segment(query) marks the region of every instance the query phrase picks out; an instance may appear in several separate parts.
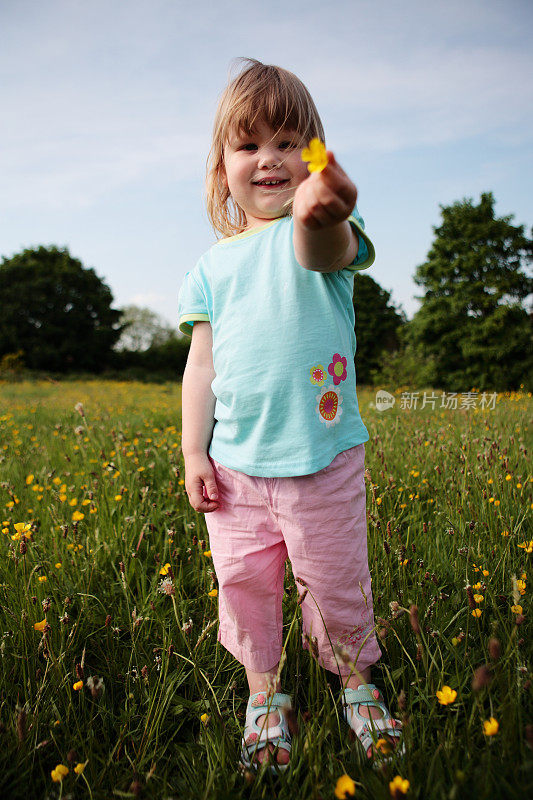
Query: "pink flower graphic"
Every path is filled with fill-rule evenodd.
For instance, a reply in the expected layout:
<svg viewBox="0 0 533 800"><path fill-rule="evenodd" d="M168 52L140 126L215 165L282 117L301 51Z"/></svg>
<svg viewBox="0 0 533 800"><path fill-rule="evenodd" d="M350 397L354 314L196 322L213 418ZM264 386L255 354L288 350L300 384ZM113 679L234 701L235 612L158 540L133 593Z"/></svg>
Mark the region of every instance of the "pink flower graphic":
<svg viewBox="0 0 533 800"><path fill-rule="evenodd" d="M347 373L346 366L348 360L337 353L333 355L333 359L328 368L328 373L333 377L333 381L336 386L347 378Z"/></svg>

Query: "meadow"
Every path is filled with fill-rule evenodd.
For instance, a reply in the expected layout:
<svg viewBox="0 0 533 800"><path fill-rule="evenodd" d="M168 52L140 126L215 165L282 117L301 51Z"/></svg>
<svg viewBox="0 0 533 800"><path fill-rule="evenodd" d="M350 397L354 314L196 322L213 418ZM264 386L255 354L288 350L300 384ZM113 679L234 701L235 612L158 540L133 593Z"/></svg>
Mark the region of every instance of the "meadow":
<svg viewBox="0 0 533 800"><path fill-rule="evenodd" d="M207 798L283 798L315 800L345 796L381 800L392 796L441 800L527 797L533 790L532 759L533 737L529 562L533 548L531 517L533 478L529 470L531 394L523 391L487 397L473 390L467 399L409 393L407 386L394 391L395 406L379 412L374 389L359 390L361 412L371 437L366 446L368 538L377 637L384 655L372 676L404 726L407 755L372 768L340 715L338 677L321 669L301 643L301 615L295 583L287 564L284 602L285 657L282 689L291 694L296 711L290 770L281 776L239 770L238 761L247 696L244 670L217 641L217 589L204 518L188 504L180 444L180 385L90 381L0 383L0 617L0 797L7 800L42 798Z"/></svg>

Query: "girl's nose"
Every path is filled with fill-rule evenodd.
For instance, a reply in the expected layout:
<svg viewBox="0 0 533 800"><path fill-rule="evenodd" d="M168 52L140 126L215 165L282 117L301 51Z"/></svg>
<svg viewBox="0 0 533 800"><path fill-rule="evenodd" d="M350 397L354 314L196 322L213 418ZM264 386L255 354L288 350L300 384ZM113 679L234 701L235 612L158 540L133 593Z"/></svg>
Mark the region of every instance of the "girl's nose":
<svg viewBox="0 0 533 800"><path fill-rule="evenodd" d="M279 166L281 160L278 152L276 148L270 146L262 148L259 152L258 166L263 167L269 169Z"/></svg>

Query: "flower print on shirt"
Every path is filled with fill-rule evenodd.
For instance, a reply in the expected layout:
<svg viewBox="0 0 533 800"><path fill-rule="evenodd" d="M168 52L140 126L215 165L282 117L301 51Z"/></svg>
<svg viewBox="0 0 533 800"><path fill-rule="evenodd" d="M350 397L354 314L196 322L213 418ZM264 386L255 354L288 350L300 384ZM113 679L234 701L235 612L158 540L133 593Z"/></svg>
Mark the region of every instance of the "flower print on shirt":
<svg viewBox="0 0 533 800"><path fill-rule="evenodd" d="M322 386L326 381L328 376L322 364L319 364L311 368L310 373L310 379L311 383L318 386Z"/></svg>
<svg viewBox="0 0 533 800"><path fill-rule="evenodd" d="M347 378L347 359L338 353L333 355L333 359L328 368L328 373L333 376L333 381L336 386Z"/></svg>
<svg viewBox="0 0 533 800"><path fill-rule="evenodd" d="M343 399L340 391L330 386L323 386L321 390L320 394L316 395L317 404L316 409L321 422L325 423L327 428L338 423L342 414L342 410L341 406Z"/></svg>

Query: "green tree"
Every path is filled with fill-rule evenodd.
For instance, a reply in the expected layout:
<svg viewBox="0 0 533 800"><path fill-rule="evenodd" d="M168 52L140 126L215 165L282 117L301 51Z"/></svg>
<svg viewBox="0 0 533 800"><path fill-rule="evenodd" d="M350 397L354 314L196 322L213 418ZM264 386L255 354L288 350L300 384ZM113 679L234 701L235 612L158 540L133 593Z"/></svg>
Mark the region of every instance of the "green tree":
<svg viewBox="0 0 533 800"><path fill-rule="evenodd" d="M477 206L472 199L464 199L449 206L441 206L442 224L434 229L435 237L425 263L417 267L415 282L425 290L420 308L408 326L409 338L421 361L431 365L430 381L435 386L454 391L465 391L472 388L502 390L517 388L522 383L530 382L533 368L531 316L524 305L533 288L532 278L525 271L533 256L533 241L524 234L524 226L511 225L512 216L495 217L493 193L483 193Z"/></svg>
<svg viewBox="0 0 533 800"><path fill-rule="evenodd" d="M111 308L113 298L109 287L98 277L93 269L84 268L79 260L72 257L67 249L41 246L35 249L26 249L8 259L4 258L0 266L0 356L22 350L25 365L29 368L65 372L74 370L100 372L107 364L112 347L121 333L120 312Z"/></svg>
<svg viewBox="0 0 533 800"><path fill-rule="evenodd" d="M373 374L381 369L388 355L399 348L399 331L405 320L404 312L399 312L390 301L391 293L385 290L368 275L361 273L356 273L354 283L355 330L357 343L356 360L357 380L359 384L372 382Z"/></svg>
<svg viewBox="0 0 533 800"><path fill-rule="evenodd" d="M125 350L140 352L145 351L152 347L157 347L163 345L175 335L174 328L167 323L160 315L148 308L130 305L121 309L121 323L123 327L123 331L114 349L120 352Z"/></svg>

